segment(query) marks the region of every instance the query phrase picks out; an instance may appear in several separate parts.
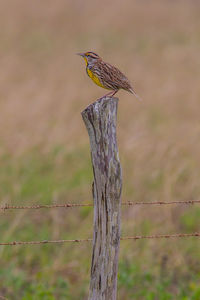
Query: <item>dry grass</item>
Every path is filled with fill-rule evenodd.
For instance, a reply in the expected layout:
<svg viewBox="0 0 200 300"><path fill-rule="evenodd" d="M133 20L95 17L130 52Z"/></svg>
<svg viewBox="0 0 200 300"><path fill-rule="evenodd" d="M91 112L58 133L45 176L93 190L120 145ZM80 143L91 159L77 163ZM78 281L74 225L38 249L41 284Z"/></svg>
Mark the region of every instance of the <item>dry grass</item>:
<svg viewBox="0 0 200 300"><path fill-rule="evenodd" d="M93 84L86 76L83 63L74 53L91 49L103 56L105 60L119 67L133 83L137 92L143 99L142 104L129 93L119 92L119 107L118 130L119 146L124 173L124 200L140 201L151 200L180 200L199 199L200 186L199 182L200 168L199 152L200 146L199 100L200 96L200 23L199 12L200 6L198 1L133 1L129 0L121 1L48 1L32 2L23 0L17 1L1 1L0 9L0 151L2 155L9 152L13 156L22 156L37 145L38 151L47 153L57 145L64 145L67 152L84 147L89 141L79 112L87 105L105 92ZM145 209L141 207L124 210L123 232L134 234L146 231L164 233L182 230L179 219L185 212L187 208L159 208ZM145 261L168 252L174 253L170 258L170 263L180 267L186 259L185 252L181 253L178 246L183 247L184 242L172 243L152 241L140 243L141 247L135 248L135 243L125 242L122 246L121 255L133 258L142 253ZM62 248L53 264L53 269L63 274L62 266L66 248ZM60 233L60 215L56 211L50 218L55 226L53 236L58 237ZM70 192L71 199L78 200L82 195L89 198L88 184L77 192ZM80 251L73 250L71 257L67 259L69 267L77 269L77 261ZM76 236L80 238L84 224L88 228L88 221L84 219L81 228L71 230ZM8 231L8 236L19 220L16 216ZM76 223L70 218L73 227L82 216L77 215ZM153 250L147 255L146 244ZM144 225L143 219L155 221ZM76 274L71 277L71 281L77 279ZM73 254L76 260L70 264ZM138 225L134 225L133 220L137 221Z"/></svg>
<svg viewBox="0 0 200 300"><path fill-rule="evenodd" d="M48 2L48 8L45 2L36 5L22 0L12 2L13 10L10 10L11 1L1 2L1 14L0 18L1 32L0 115L0 133L1 143L12 150L21 151L36 144L41 143L46 146L58 143L63 143L77 145L77 137L81 143L85 143L86 135L80 116L80 112L86 105L104 92L99 88L93 85L85 75L83 63L80 58L73 55L78 51L93 50L99 53L108 61L120 67L128 76L135 85L135 88L144 100L142 104L126 93L118 93L121 100L119 114L119 138L125 145L123 152L132 149L136 141L143 140L145 135L150 133L150 139L156 138L152 129L158 130L161 135L167 134L168 138L165 143L178 137L183 133L193 140L198 132L198 97L200 90L198 83L199 67L199 30L200 22L197 11L198 5L194 0L189 4L186 0L182 6L177 0L172 5L170 1L147 1L126 1L122 7L120 0L113 3L90 1L84 4L80 1L73 2L69 1ZM178 138L182 148L184 142L188 145L187 137L184 141Z"/></svg>

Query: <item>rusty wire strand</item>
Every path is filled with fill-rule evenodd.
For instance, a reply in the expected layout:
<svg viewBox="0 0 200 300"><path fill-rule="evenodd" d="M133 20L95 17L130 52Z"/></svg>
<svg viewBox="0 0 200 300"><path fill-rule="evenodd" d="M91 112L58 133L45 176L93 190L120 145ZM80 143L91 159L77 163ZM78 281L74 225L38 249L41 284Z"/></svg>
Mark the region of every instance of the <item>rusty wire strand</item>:
<svg viewBox="0 0 200 300"><path fill-rule="evenodd" d="M56 244L72 242L77 243L87 242L91 242L93 240L90 238L86 239L72 239L68 240L64 239L60 240L52 240L32 241L16 241L10 242L0 243L0 246L8 246L23 245L27 245L46 244ZM151 239L170 238L179 238L196 237L200 237L200 233L198 232L194 233L186 233L166 234L158 234L145 236L143 235L129 236L119 238L122 240L132 240L147 239Z"/></svg>
<svg viewBox="0 0 200 300"><path fill-rule="evenodd" d="M86 204L82 204L74 203L76 204L70 203L66 203L62 204L52 204L44 205L28 205L22 206L24 205L16 206L6 204L2 206L0 206L0 210L16 209L36 209L49 208L47 209L54 208L67 208L86 207L93 207L93 204L90 203ZM145 205L164 205L183 204L193 204L200 203L200 200L188 200L184 201L162 201L142 202L130 202L132 201L122 202L123 207L124 206Z"/></svg>
<svg viewBox="0 0 200 300"><path fill-rule="evenodd" d="M51 208L66 208L83 207L90 207L94 205L90 204L73 204L68 203L64 204L59 204L39 205L28 205L22 206L24 205L16 206L6 204L2 206L0 206L0 210L17 209L34 209Z"/></svg>

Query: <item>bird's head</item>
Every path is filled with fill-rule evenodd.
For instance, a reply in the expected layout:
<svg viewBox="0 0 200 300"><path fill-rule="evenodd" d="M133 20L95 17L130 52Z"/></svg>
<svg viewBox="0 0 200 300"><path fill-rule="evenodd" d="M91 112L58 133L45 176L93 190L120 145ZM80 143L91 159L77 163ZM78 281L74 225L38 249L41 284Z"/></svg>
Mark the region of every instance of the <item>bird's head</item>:
<svg viewBox="0 0 200 300"><path fill-rule="evenodd" d="M86 63L86 65L95 63L97 61L100 59L99 55L93 52L87 52L83 53L77 53L77 55L79 55L83 57Z"/></svg>

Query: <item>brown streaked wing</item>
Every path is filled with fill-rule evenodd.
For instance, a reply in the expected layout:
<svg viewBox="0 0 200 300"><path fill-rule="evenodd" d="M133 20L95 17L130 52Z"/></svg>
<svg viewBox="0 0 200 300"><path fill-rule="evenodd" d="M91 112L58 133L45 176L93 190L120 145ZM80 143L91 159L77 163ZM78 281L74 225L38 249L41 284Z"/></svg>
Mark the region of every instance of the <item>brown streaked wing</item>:
<svg viewBox="0 0 200 300"><path fill-rule="evenodd" d="M104 61L100 61L94 65L92 69L93 72L97 75L104 86L110 89L116 90L121 89L129 90L132 89L131 85L127 77L117 68L113 66L108 63L102 62Z"/></svg>

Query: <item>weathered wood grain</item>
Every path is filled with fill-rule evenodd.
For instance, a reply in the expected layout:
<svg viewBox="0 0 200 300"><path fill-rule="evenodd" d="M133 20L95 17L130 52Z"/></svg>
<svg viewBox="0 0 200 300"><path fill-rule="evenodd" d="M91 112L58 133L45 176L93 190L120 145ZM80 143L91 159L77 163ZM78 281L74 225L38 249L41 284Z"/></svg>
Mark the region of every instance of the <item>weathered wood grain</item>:
<svg viewBox="0 0 200 300"><path fill-rule="evenodd" d="M104 97L91 104L82 112L82 116L89 134L94 178L93 187L94 209L93 255L92 256L90 290L88 300L116 300L117 294L117 281L118 259L120 240L120 226L121 192L122 184L121 169L116 138L116 127L118 98Z"/></svg>

